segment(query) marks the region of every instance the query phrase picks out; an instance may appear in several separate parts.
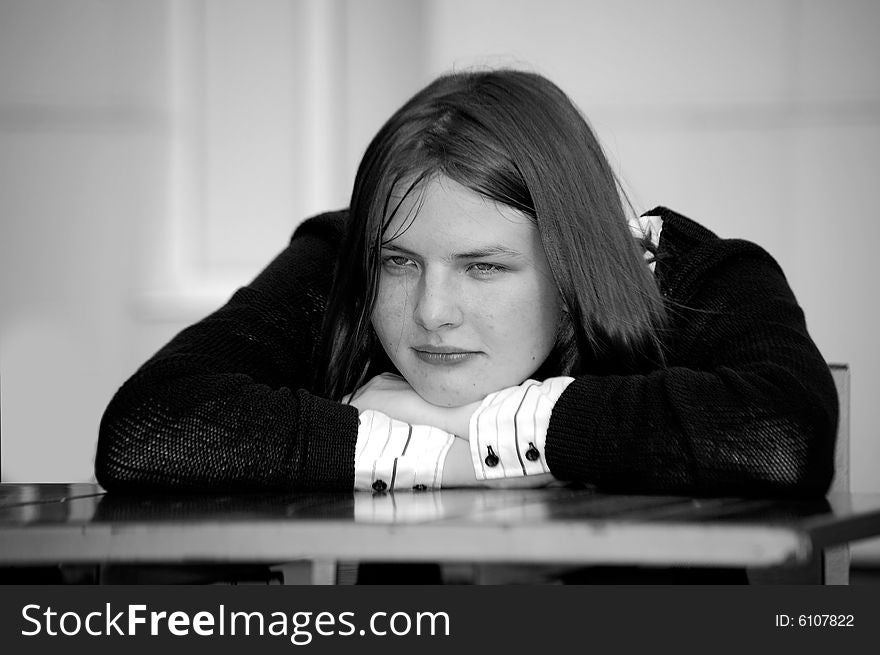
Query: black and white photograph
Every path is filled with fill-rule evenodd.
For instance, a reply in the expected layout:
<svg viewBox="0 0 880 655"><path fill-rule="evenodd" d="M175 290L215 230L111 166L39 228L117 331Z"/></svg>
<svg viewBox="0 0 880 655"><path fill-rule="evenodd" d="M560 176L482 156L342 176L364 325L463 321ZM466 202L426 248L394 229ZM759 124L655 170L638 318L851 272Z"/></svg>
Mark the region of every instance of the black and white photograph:
<svg viewBox="0 0 880 655"><path fill-rule="evenodd" d="M45 589L45 601L8 597L0 619L16 637L61 648L87 636L238 637L245 633L298 645L399 637L417 649L419 636L448 637L457 625L427 593L591 594L599 586L654 594L679 589L816 588L812 606L772 605L761 629L790 636L869 628L866 613L818 602L823 587L880 588L880 349L877 344L880 147L880 2L855 0L0 0L0 587ZM340 594L410 588L422 604L343 612L343 595L305 612L198 604L198 595L171 604L175 592L274 594L314 586ZM50 591L71 592L117 589L118 615L50 609ZM160 589L167 606L134 605L137 587Z"/></svg>

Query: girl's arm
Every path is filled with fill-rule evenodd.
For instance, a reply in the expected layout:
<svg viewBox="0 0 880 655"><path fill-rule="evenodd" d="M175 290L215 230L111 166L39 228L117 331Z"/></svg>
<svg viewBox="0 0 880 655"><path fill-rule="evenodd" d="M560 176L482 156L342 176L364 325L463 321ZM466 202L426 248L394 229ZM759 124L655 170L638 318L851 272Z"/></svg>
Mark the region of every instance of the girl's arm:
<svg viewBox="0 0 880 655"><path fill-rule="evenodd" d="M666 279L671 321L666 333L668 366L641 374L581 375L560 395L551 418L546 445L549 467L559 478L586 482L606 491L704 495L782 495L808 497L825 494L833 474L833 457L838 408L835 388L826 362L808 334L803 314L780 268L764 250L745 241L713 241L677 263Z"/></svg>
<svg viewBox="0 0 880 655"><path fill-rule="evenodd" d="M314 366L312 351L320 329L324 300L328 293L342 217L340 213L311 220L300 226L287 248L249 285L239 290L224 307L181 332L122 385L106 409L100 427L96 461L97 481L110 490L177 489L331 488L351 490L358 420L356 409L320 398L307 391Z"/></svg>

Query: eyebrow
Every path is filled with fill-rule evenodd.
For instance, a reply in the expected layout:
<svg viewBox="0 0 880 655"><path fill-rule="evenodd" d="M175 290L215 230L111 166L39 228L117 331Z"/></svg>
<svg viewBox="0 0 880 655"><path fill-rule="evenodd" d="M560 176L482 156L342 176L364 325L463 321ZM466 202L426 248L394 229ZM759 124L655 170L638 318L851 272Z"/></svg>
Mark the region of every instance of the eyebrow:
<svg viewBox="0 0 880 655"><path fill-rule="evenodd" d="M490 245L473 250L453 255L452 258L459 260L468 259L475 259L498 256L519 257L524 256L520 252L504 246L498 245ZM382 248L396 251L408 256L418 257L419 254L408 249L390 242L382 245Z"/></svg>

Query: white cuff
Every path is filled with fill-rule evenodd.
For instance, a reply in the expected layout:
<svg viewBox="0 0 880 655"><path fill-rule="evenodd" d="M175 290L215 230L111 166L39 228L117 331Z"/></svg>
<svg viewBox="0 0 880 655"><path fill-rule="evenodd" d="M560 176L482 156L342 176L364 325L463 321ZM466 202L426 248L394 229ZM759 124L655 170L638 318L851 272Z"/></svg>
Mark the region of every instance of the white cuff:
<svg viewBox="0 0 880 655"><path fill-rule="evenodd" d="M550 416L557 400L574 378L568 377L554 377L541 382L526 380L523 384L498 391L486 397L470 419L469 432L470 451L476 477L479 481L549 473L544 451Z"/></svg>
<svg viewBox="0 0 880 655"><path fill-rule="evenodd" d="M446 457L455 437L435 427L423 425L412 425L392 418L376 410L366 410L360 414L355 456L355 490L389 491L403 489L439 488Z"/></svg>

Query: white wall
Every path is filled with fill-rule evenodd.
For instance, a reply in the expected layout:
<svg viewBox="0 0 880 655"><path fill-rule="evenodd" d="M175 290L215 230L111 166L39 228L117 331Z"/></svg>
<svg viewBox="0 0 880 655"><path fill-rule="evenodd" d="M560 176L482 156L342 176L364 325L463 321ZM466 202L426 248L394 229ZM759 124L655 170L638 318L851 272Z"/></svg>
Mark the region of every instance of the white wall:
<svg viewBox="0 0 880 655"><path fill-rule="evenodd" d="M753 239L777 256L804 308L812 334L827 359L852 364L852 489L880 493L880 441L873 436L880 421L880 353L874 334L878 316L872 291L880 223L874 191L880 178L880 4L871 0L615 0L162 0L0 0L0 438L0 480L90 480L97 424L107 399L133 369L182 326L208 312L280 249L297 221L312 212L345 205L357 159L382 120L413 91L441 71L479 63L527 66L556 80L582 106L626 181L638 209L665 203L725 235Z"/></svg>

